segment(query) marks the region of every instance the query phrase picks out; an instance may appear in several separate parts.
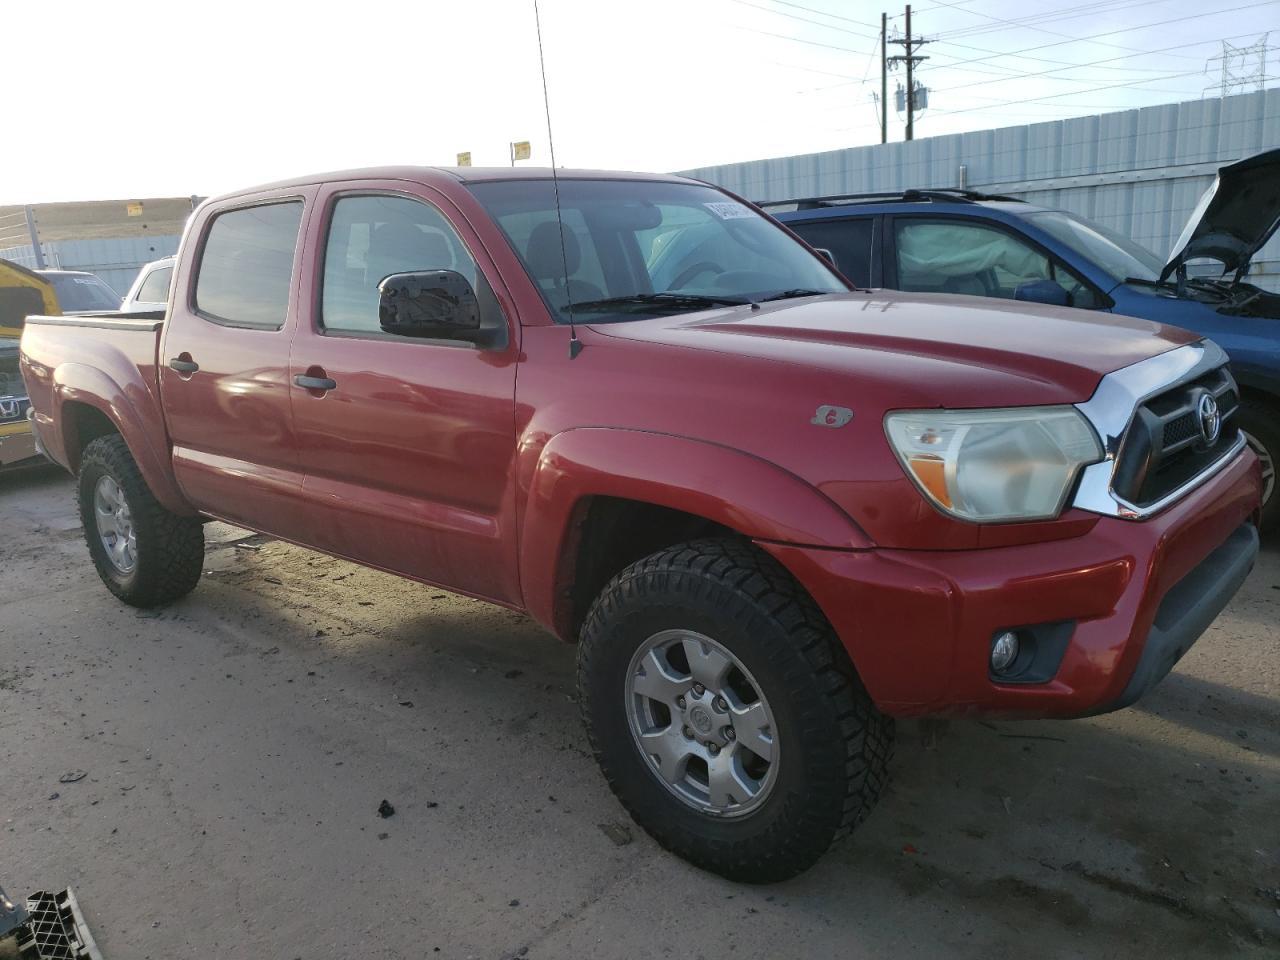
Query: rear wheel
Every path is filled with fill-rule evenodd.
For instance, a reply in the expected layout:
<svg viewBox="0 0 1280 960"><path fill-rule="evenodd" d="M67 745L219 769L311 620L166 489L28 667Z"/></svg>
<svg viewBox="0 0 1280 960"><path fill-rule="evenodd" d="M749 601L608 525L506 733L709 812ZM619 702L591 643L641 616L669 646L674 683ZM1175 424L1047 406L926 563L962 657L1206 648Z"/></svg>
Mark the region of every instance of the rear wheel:
<svg viewBox="0 0 1280 960"><path fill-rule="evenodd" d="M82 455L78 486L78 498L80 514L90 555L101 579L111 592L128 604L140 607L158 606L178 599L197 585L203 567L204 543L200 518L174 515L158 503L146 484L121 436L112 434L92 441Z"/></svg>
<svg viewBox="0 0 1280 960"><path fill-rule="evenodd" d="M596 756L614 792L632 815L660 844L702 868L742 882L771 882L789 878L813 865L833 841L866 817L885 783L893 736L893 721L876 710L829 625L815 605L781 566L749 544L711 539L672 547L631 565L607 585L586 618L579 651L579 682L583 715Z"/></svg>
<svg viewBox="0 0 1280 960"><path fill-rule="evenodd" d="M1263 477L1263 505L1261 526L1263 530L1274 530L1280 527L1280 498L1277 494L1277 466L1280 462L1280 409L1251 400L1244 400L1241 405L1236 422L1245 435L1249 444L1261 461Z"/></svg>

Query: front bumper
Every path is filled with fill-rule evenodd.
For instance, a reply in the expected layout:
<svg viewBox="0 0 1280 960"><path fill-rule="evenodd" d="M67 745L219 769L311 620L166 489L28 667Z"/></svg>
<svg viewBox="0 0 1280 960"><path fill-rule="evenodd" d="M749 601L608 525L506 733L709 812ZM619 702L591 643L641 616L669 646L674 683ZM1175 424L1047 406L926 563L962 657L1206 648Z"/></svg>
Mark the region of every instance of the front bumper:
<svg viewBox="0 0 1280 960"><path fill-rule="evenodd" d="M760 543L794 574L818 602L848 650L869 693L884 712L899 716L978 713L1031 717L1088 715L1127 706L1162 679L1229 601L1251 569L1257 549L1256 521L1262 481L1256 457L1247 451L1178 503L1141 522L1101 516L1088 532L1072 539L1010 547L957 551L876 550L849 552ZM992 636L1002 630L1036 625L1064 638L1044 681L1001 683L988 674Z"/></svg>

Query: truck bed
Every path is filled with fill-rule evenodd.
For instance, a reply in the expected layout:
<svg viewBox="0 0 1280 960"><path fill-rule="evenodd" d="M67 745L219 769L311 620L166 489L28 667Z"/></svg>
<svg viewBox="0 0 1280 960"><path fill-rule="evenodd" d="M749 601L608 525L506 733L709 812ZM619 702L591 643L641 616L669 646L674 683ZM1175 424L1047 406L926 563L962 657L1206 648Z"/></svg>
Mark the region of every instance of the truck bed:
<svg viewBox="0 0 1280 960"><path fill-rule="evenodd" d="M34 426L49 457L74 472L85 436L94 433L95 418L122 419L121 430L139 452L140 465L150 481L168 470L167 438L160 406L156 364L164 314L28 315L20 338L28 392L36 413Z"/></svg>

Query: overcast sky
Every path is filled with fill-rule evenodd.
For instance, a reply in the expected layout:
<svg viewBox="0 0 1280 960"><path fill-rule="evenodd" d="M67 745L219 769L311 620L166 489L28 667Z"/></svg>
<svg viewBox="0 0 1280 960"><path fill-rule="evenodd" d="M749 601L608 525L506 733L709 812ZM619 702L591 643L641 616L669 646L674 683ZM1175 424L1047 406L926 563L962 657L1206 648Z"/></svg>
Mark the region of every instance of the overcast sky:
<svg viewBox="0 0 1280 960"><path fill-rule="evenodd" d="M8 104L0 157L0 203L204 195L317 170L395 163L454 164L457 151L469 150L476 164L506 164L509 140L531 140L534 164L549 164L532 0L370 0L282 4L268 0L112 0L7 0L5 14L7 90L33 110L31 121L17 122ZM565 166L663 171L878 142L879 12L889 9L891 39L903 28L902 8L842 0L660 0L540 0L558 164ZM917 122L917 138L1216 95L1223 38L1243 45L1280 23L1278 0L1084 0L923 0L913 8L913 30L929 40L919 78L930 87L929 108ZM890 139L902 139L901 117L890 110ZM1269 69L1280 75L1280 34Z"/></svg>

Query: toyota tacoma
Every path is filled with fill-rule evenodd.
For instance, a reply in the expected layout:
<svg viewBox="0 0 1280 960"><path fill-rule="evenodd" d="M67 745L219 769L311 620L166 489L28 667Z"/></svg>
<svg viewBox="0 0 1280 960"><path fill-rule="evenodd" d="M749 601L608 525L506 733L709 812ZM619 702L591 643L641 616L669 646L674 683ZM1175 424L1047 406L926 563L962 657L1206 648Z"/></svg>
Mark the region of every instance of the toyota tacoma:
<svg viewBox="0 0 1280 960"><path fill-rule="evenodd" d="M577 648L581 714L605 778L634 818L667 849L726 877L763 883L798 874L868 814L885 784L896 717L954 714L1071 718L1125 707L1158 683L1223 608L1251 569L1259 543L1260 465L1235 425L1240 399L1221 348L1173 327L1039 304L855 289L814 251L752 205L708 185L679 177L574 171L385 168L299 178L206 201L191 217L177 257L166 311L125 316L29 317L20 358L41 448L75 475L88 552L105 586L125 603L149 607L185 596L202 577L203 523L214 518L525 613Z"/></svg>

